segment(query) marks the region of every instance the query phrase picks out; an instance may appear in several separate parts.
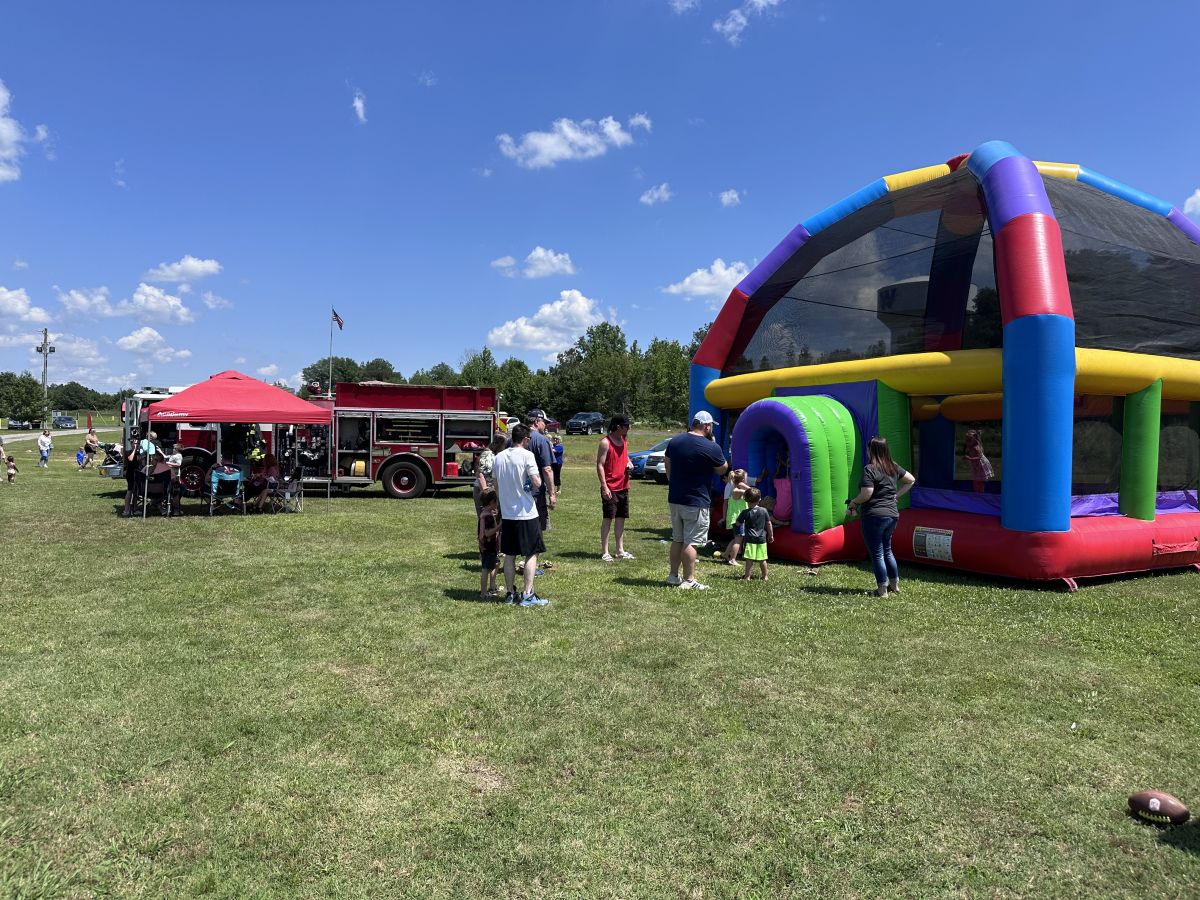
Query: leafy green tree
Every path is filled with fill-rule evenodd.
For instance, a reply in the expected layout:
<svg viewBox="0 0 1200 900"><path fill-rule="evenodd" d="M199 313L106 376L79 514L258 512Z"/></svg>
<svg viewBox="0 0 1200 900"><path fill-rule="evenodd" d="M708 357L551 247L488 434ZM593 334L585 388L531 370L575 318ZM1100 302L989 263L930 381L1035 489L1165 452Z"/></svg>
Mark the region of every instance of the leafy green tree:
<svg viewBox="0 0 1200 900"><path fill-rule="evenodd" d="M458 373L448 364L444 362L440 362L429 369L418 370L411 375L410 384L441 385L457 386L460 382Z"/></svg>
<svg viewBox="0 0 1200 900"><path fill-rule="evenodd" d="M480 387L496 385L499 368L494 356L489 348L483 347L482 349L465 353L461 362L460 380L461 384Z"/></svg>
<svg viewBox="0 0 1200 900"><path fill-rule="evenodd" d="M687 414L690 360L684 347L674 340L653 339L643 357L643 379L645 402L644 417L656 423L673 424L682 422Z"/></svg>
<svg viewBox="0 0 1200 900"><path fill-rule="evenodd" d="M72 381L65 384L56 384L49 387L49 399L50 405L53 409L68 410L82 410L96 408L96 402L100 395L95 391L84 386L76 381Z"/></svg>
<svg viewBox="0 0 1200 900"><path fill-rule="evenodd" d="M405 383L402 375L396 371L390 362L381 358L376 358L361 364L359 374L359 381L380 381L392 383Z"/></svg>
<svg viewBox="0 0 1200 900"><path fill-rule="evenodd" d="M713 322L709 322L695 330L691 340L685 349L686 355L689 361L694 357L701 344L707 336L712 326Z"/></svg>
<svg viewBox="0 0 1200 900"><path fill-rule="evenodd" d="M495 380L495 384L500 395L498 402L502 410L514 415L522 415L533 405L537 387L537 378L528 365L522 360L510 356L498 366Z"/></svg>
<svg viewBox="0 0 1200 900"><path fill-rule="evenodd" d="M6 418L28 420L41 419L44 399L41 384L27 371L18 376L14 376L2 386L4 392L3 399Z"/></svg>
<svg viewBox="0 0 1200 900"><path fill-rule="evenodd" d="M334 383L343 382L353 383L362 380L361 373L361 366L352 358L334 356L332 360L332 374ZM330 357L325 357L306 367L302 372L304 384L300 395L308 397L307 385L314 381L320 384L325 391L328 387Z"/></svg>

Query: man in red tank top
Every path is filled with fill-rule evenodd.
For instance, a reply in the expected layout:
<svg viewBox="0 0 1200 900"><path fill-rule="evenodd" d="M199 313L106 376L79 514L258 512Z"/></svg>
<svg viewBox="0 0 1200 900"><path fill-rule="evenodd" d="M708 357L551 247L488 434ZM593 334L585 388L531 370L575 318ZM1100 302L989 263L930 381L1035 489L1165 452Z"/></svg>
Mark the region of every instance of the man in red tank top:
<svg viewBox="0 0 1200 900"><path fill-rule="evenodd" d="M602 561L609 562L619 559L633 559L634 555L626 551L623 545L623 531L629 508L629 474L632 467L629 458L627 440L630 424L626 416L618 414L613 416L610 422L607 435L600 441L596 459L596 471L600 483L603 514L601 527ZM616 554L609 553L609 533L615 521Z"/></svg>

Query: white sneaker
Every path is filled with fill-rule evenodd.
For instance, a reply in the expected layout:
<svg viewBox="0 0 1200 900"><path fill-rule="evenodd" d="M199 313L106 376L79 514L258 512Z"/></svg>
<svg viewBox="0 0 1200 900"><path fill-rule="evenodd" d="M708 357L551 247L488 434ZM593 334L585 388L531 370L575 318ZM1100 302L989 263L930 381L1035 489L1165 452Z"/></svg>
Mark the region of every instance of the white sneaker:
<svg viewBox="0 0 1200 900"><path fill-rule="evenodd" d="M614 562L614 558L610 553L605 553L600 557L600 561L608 563Z"/></svg>
<svg viewBox="0 0 1200 900"><path fill-rule="evenodd" d="M677 586L682 590L705 590L709 589L708 586L691 579L690 581L683 581Z"/></svg>
<svg viewBox="0 0 1200 900"><path fill-rule="evenodd" d="M679 586L682 582L678 575L669 575L666 580L667 585L672 586Z"/></svg>
<svg viewBox="0 0 1200 900"><path fill-rule="evenodd" d="M623 550L617 554L617 558L625 560L632 560L637 558L633 554Z"/></svg>

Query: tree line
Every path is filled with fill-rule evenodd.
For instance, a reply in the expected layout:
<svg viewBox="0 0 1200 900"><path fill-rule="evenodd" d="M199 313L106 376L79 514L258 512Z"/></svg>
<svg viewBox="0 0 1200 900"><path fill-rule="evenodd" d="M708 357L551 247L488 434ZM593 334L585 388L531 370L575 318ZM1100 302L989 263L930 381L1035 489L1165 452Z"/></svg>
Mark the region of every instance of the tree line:
<svg viewBox="0 0 1200 900"><path fill-rule="evenodd" d="M510 414L520 415L537 406L563 421L579 411L599 411L607 416L623 412L636 422L660 425L682 424L687 415L689 368L692 356L707 333L709 324L697 329L689 343L654 338L643 350L635 340L631 345L619 325L606 322L590 327L572 346L558 354L550 367L535 369L514 356L498 361L488 347L465 352L456 367L442 361L427 369L418 369L406 377L382 357L361 363L347 357L332 357L333 382L357 382L373 380L397 383L495 387L500 395L499 407ZM309 397L309 384L314 382L324 387L329 379L330 357L321 358L304 369L300 396Z"/></svg>
<svg viewBox="0 0 1200 900"><path fill-rule="evenodd" d="M0 372L0 415L7 419L40 420L43 409L43 392L41 382L27 371L19 374L8 371ZM124 398L132 394L132 388L115 393L98 392L73 380L64 384L53 384L48 386L48 405L51 410L78 411L111 411L117 409Z"/></svg>

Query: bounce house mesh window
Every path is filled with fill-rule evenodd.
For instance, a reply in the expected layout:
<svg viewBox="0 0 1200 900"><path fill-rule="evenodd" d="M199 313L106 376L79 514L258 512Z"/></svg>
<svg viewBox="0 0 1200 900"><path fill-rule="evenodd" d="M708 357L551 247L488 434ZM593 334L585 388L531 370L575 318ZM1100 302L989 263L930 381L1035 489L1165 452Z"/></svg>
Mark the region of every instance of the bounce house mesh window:
<svg viewBox="0 0 1200 900"><path fill-rule="evenodd" d="M1158 475L1158 491L1196 491L1200 486L1200 433L1197 429L1197 415L1163 413L1161 423Z"/></svg>
<svg viewBox="0 0 1200 900"><path fill-rule="evenodd" d="M1001 346L1000 311L995 286L991 236L977 183L965 169L945 178L886 195L813 236L752 296L735 346L742 348L725 374L937 350Z"/></svg>
<svg viewBox="0 0 1200 900"><path fill-rule="evenodd" d="M1064 257L1075 321L1077 347L1116 350L1195 359L1200 343L1200 249L1164 217L1079 182L1044 176L1043 180L1062 234Z"/></svg>
<svg viewBox="0 0 1200 900"><path fill-rule="evenodd" d="M1120 429L1121 406L1108 397L1082 396L1076 398L1073 432L1072 467L1072 494L1076 496L1115 493L1119 490L1122 446L1122 435Z"/></svg>

